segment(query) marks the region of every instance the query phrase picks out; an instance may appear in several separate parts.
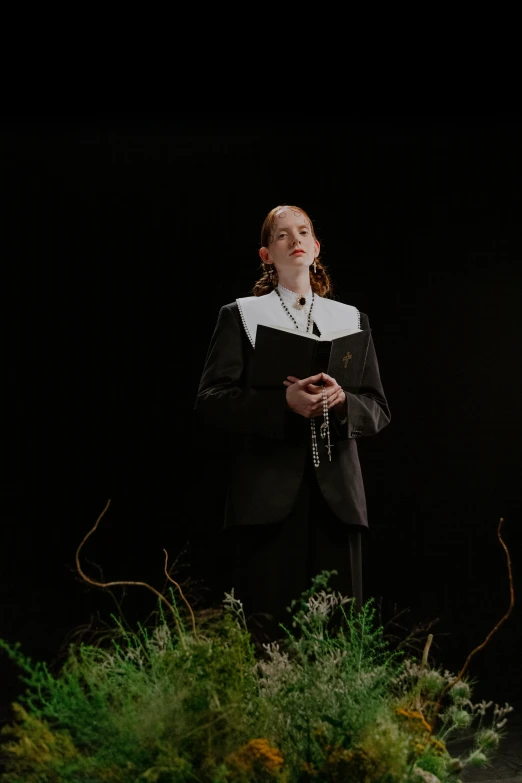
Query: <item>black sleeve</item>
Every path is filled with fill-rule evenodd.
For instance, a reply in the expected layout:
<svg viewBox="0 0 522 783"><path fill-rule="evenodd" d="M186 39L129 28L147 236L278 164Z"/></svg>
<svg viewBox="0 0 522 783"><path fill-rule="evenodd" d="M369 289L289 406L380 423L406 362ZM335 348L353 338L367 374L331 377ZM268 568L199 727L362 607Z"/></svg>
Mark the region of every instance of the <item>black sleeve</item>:
<svg viewBox="0 0 522 783"><path fill-rule="evenodd" d="M335 413L332 417L335 434L339 438L354 438L374 435L390 423L391 418L388 404L385 397L381 381L376 353L372 337L370 337L367 357L360 390L358 394L346 392L346 408L344 414ZM361 329L370 329L368 315L361 313Z"/></svg>
<svg viewBox="0 0 522 783"><path fill-rule="evenodd" d="M203 422L231 434L248 434L283 440L287 434L289 409L286 402L286 388L282 383L281 390L257 390L249 387L248 376L252 348L247 339L239 319L233 311L231 305L225 305L220 309L215 329L211 339L198 389L195 405L195 412Z"/></svg>

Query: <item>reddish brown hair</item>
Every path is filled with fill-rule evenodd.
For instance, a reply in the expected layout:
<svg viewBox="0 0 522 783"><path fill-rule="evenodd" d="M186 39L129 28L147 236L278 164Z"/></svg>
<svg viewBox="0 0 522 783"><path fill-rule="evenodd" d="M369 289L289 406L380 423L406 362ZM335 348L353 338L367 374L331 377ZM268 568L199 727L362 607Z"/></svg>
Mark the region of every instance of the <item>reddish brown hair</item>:
<svg viewBox="0 0 522 783"><path fill-rule="evenodd" d="M291 205L281 205L271 209L264 220L261 231L261 247L268 247L272 240L272 236L277 213L284 208L297 210L308 220L314 240L318 241L311 218L302 208ZM316 264L316 272L313 271L313 267L310 268L310 284L313 292L323 297L332 294L332 284L326 269L318 256L315 260ZM261 296L269 293L277 286L278 280L277 271L274 266L261 263L262 274L253 287L252 291L255 296ZM272 272L271 279L268 271Z"/></svg>

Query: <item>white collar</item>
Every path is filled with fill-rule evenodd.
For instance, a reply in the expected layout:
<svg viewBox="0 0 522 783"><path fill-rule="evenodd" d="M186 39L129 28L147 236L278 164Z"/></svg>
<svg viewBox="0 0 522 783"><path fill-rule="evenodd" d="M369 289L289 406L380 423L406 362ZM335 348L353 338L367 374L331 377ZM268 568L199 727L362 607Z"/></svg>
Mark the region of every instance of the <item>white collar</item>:
<svg viewBox="0 0 522 783"><path fill-rule="evenodd" d="M290 303L294 305L297 299L300 295L298 293L286 288L279 283L277 287L282 297L285 302ZM310 303L311 289L310 287L307 292L303 295L306 299L308 304Z"/></svg>
<svg viewBox="0 0 522 783"><path fill-rule="evenodd" d="M275 291L259 297L253 296L236 299L245 331L253 347L255 347L255 341L258 324L288 327L291 323L281 304L278 296ZM353 306L319 296L316 294L314 298L313 320L322 334L333 331L349 329L360 332L360 312Z"/></svg>

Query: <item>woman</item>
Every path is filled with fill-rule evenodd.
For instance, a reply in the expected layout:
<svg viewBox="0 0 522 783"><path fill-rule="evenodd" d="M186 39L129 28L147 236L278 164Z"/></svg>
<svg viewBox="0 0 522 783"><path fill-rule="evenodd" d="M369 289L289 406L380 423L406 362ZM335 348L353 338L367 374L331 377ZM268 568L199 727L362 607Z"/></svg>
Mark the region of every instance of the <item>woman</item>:
<svg viewBox="0 0 522 783"><path fill-rule="evenodd" d="M331 281L319 257L320 247L311 219L303 209L287 205L273 208L262 225L260 254L262 273L251 295L221 307L200 380L195 409L205 427L228 438L231 450L221 563L224 590L233 589L244 605L253 630L256 618L266 640L279 636L279 623L288 621L287 606L310 586L312 578L322 570L338 570L330 586L362 602L360 531L368 526L365 497L355 438L375 435L391 421L371 336L361 386L356 394L344 390L333 377L323 373L305 378L281 377L281 389L254 389L250 383L258 324L291 328L301 331L369 330L369 318L354 307L331 299ZM328 440L317 436L321 423L328 429Z"/></svg>

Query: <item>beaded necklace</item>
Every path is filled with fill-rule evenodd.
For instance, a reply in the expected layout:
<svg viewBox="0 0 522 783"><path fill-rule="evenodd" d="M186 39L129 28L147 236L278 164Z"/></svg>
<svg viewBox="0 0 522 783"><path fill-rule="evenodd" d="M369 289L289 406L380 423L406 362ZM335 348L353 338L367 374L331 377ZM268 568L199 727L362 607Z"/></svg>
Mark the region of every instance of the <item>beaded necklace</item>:
<svg viewBox="0 0 522 783"><path fill-rule="evenodd" d="M331 449L329 419L329 414L325 386L322 387L323 424L321 424L320 431L321 438L327 438L327 444L326 446L330 462L331 460ZM313 463L315 467L319 467L320 461L318 449L315 419L313 417L310 421L311 429L312 449ZM299 326L296 320L287 308L277 287L275 290L283 308L294 324L298 331ZM315 296L312 290L312 299L308 315L306 332L311 332L311 317Z"/></svg>
<svg viewBox="0 0 522 783"><path fill-rule="evenodd" d="M279 298L280 303L287 314L293 322L297 330L299 329L299 325L294 317L290 312L287 307L277 287L275 290ZM311 316L314 303L315 295L312 290L312 299L310 307L308 314L306 331L309 332L311 331Z"/></svg>

